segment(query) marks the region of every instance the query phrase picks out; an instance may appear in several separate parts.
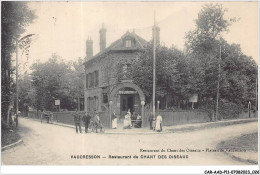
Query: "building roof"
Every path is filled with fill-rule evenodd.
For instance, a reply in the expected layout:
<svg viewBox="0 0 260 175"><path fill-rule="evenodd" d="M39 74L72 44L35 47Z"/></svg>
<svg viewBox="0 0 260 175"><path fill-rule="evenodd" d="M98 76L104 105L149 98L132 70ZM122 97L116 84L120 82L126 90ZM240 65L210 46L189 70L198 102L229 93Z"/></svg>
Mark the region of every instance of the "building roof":
<svg viewBox="0 0 260 175"><path fill-rule="evenodd" d="M148 42L136 34L134 31L130 33L128 30L122 37L114 42L108 47L106 48L102 51L98 53L89 60L84 63L84 64L88 63L90 64L105 53L108 53L110 51L119 51L136 50L140 50L144 49L144 46L148 44ZM132 46L133 47L125 47L124 42L125 39L130 39L135 42L134 43Z"/></svg>

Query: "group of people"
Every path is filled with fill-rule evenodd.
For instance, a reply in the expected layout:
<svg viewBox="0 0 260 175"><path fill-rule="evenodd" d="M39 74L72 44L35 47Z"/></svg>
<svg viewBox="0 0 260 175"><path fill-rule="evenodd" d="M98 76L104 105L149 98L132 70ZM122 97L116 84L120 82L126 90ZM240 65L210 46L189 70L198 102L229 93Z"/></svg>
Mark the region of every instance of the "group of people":
<svg viewBox="0 0 260 175"><path fill-rule="evenodd" d="M138 114L136 115L134 111L132 116L130 111L129 109L124 118L123 124L123 128L126 129L131 129L132 127L141 128L142 123L142 119L140 115ZM115 110L112 116L112 127L113 129L117 129L117 122L118 118L115 113Z"/></svg>
<svg viewBox="0 0 260 175"><path fill-rule="evenodd" d="M51 113L47 113L47 111L43 110L40 117L41 121L42 124L43 119L46 119L47 123L51 122L50 121L50 117L51 119L53 114Z"/></svg>
<svg viewBox="0 0 260 175"><path fill-rule="evenodd" d="M158 132L162 132L162 120L163 122L162 117L160 114L155 118L155 117L152 112L149 118L150 128L150 129Z"/></svg>
<svg viewBox="0 0 260 175"><path fill-rule="evenodd" d="M83 121L85 128L85 133L87 133L91 120L91 118L94 125L95 131L98 132L97 129L98 128L102 129L101 130L104 128L100 121L100 119L97 111L95 115L93 118L91 117L89 113L85 112L83 116L76 110L76 111L73 115L76 128L76 133L80 132L81 134L82 132L81 125L81 121ZM123 127L125 129L130 129L133 127L137 127L141 128L142 124L142 119L140 115L138 114L133 113L133 115L132 116L130 111L129 109L124 118ZM161 115L159 115L156 117L155 117L152 112L149 118L150 128L150 129L158 132L162 132L162 122L163 120ZM114 112L112 115L112 127L113 129L117 129L117 121L118 117L116 116L115 111Z"/></svg>
<svg viewBox="0 0 260 175"><path fill-rule="evenodd" d="M82 133L81 125L81 121L83 121L85 129L85 133L89 132L88 131L89 126L92 118L86 111L82 117L78 110L75 111L77 112L73 114L75 126L76 128L76 132L77 134L79 129L80 133ZM104 127L103 126L100 121L100 119L97 111L95 115L93 118L94 127L97 134L98 130L99 127L102 131Z"/></svg>
<svg viewBox="0 0 260 175"><path fill-rule="evenodd" d="M128 110L127 114L125 116L123 128L126 129L131 129L132 127L141 128L142 124L142 119L140 115L138 114L136 115L134 111L132 116L130 110Z"/></svg>

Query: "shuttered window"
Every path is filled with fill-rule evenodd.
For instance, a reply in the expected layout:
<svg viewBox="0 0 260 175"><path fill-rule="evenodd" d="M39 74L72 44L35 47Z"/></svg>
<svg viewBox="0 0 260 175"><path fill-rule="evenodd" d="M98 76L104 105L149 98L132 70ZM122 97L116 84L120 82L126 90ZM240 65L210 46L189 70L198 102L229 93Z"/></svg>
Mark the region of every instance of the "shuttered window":
<svg viewBox="0 0 260 175"><path fill-rule="evenodd" d="M88 88L88 74L86 74L86 88Z"/></svg>
<svg viewBox="0 0 260 175"><path fill-rule="evenodd" d="M96 88L99 84L99 76L98 71L95 71L95 86Z"/></svg>

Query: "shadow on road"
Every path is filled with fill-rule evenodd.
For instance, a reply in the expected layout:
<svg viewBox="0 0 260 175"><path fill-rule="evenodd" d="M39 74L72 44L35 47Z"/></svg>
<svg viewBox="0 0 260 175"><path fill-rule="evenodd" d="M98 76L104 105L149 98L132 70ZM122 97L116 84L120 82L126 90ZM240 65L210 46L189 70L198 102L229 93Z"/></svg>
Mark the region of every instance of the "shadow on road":
<svg viewBox="0 0 260 175"><path fill-rule="evenodd" d="M32 130L30 128L23 126L20 122L18 128L18 133L21 134L21 133L27 135L25 134L29 134Z"/></svg>

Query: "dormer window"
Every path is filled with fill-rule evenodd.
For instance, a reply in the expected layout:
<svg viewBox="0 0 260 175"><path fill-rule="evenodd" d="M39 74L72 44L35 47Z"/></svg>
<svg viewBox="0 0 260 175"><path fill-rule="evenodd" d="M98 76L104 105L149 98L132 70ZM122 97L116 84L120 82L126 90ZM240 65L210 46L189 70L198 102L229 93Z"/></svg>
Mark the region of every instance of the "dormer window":
<svg viewBox="0 0 260 175"><path fill-rule="evenodd" d="M132 46L132 41L130 40L126 40L125 43L125 47L128 48Z"/></svg>

